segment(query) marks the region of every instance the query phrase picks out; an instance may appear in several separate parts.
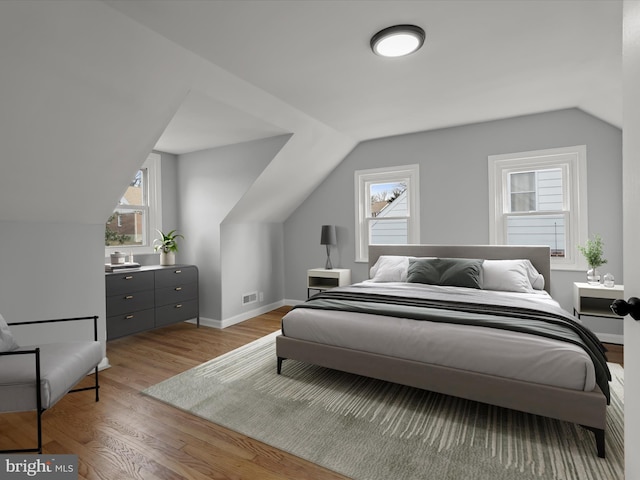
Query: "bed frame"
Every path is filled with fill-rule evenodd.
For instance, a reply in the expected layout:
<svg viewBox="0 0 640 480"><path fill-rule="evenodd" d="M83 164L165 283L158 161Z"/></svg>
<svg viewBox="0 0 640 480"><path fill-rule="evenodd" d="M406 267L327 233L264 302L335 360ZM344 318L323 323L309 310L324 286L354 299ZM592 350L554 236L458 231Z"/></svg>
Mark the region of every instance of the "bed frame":
<svg viewBox="0 0 640 480"><path fill-rule="evenodd" d="M578 424L594 432L598 457L605 457L606 398L598 386L592 391L587 392L548 386L403 359L290 338L280 335L276 339L277 371L281 373L283 360L291 359L351 373L512 409ZM464 245L370 245L369 250L369 266L373 265L381 255L430 256L450 258L517 259L528 258L545 279L545 290L550 291L550 247Z"/></svg>

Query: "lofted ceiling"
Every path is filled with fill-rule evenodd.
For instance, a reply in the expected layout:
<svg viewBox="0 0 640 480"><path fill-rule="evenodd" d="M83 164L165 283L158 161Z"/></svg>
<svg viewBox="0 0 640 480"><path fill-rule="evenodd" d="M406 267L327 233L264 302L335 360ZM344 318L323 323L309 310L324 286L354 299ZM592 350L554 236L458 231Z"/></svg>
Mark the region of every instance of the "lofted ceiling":
<svg viewBox="0 0 640 480"><path fill-rule="evenodd" d="M282 103L357 142L373 138L460 125L565 108L577 107L621 128L622 124L622 1L613 0L445 0L400 1L332 0L254 0L190 1L105 0L116 10L236 77L279 99ZM250 107L242 111L193 93L184 101L155 147L176 154L285 133L281 128L253 116ZM414 23L426 29L426 41L421 51L404 58L385 59L372 54L368 39L382 28L399 23Z"/></svg>

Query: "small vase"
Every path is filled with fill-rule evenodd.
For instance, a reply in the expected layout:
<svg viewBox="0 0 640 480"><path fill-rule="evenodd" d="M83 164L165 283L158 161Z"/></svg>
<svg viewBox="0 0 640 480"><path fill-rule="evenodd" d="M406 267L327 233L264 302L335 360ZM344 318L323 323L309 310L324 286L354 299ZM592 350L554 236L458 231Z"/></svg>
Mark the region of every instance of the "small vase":
<svg viewBox="0 0 640 480"><path fill-rule="evenodd" d="M175 265L175 252L171 251L167 252L162 251L160 254L160 265L163 266L168 266Z"/></svg>
<svg viewBox="0 0 640 480"><path fill-rule="evenodd" d="M591 267L587 272L587 283L591 285L599 285L600 283L600 274L597 269L598 268Z"/></svg>

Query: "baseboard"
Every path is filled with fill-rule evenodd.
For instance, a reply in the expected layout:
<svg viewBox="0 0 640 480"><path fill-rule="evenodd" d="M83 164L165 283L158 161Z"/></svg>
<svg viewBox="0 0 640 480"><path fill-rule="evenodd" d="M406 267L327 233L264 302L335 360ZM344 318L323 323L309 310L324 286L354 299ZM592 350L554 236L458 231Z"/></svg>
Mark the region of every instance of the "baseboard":
<svg viewBox="0 0 640 480"><path fill-rule="evenodd" d="M307 300L300 300L288 299L284 299L283 302L284 305L289 306L293 306L304 303Z"/></svg>
<svg viewBox="0 0 640 480"><path fill-rule="evenodd" d="M286 305L285 301L281 300L240 314L238 315L221 320L213 319L202 317L200 319L200 325L215 328L222 329L242 322L252 318L269 312ZM195 319L186 321L189 323L196 323Z"/></svg>
<svg viewBox="0 0 640 480"><path fill-rule="evenodd" d="M604 343L609 343L621 345L624 345L624 335L617 334L599 333L595 332L600 341Z"/></svg>

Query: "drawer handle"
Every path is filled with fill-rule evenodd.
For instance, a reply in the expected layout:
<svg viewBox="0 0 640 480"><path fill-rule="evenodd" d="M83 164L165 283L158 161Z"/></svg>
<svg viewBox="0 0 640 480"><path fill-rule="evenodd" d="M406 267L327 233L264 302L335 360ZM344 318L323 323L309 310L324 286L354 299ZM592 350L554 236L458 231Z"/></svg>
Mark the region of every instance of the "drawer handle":
<svg viewBox="0 0 640 480"><path fill-rule="evenodd" d="M183 306L182 304L179 304L175 305L175 308L182 308Z"/></svg>
<svg viewBox="0 0 640 480"><path fill-rule="evenodd" d="M130 275L123 277L124 280L130 280L134 278L134 276Z"/></svg>
<svg viewBox="0 0 640 480"><path fill-rule="evenodd" d="M132 295L128 295L124 297L125 300L129 300L134 298L134 296Z"/></svg>
<svg viewBox="0 0 640 480"><path fill-rule="evenodd" d="M133 319L134 317L134 315L126 315L125 318L125 319L129 320L127 319Z"/></svg>
<svg viewBox="0 0 640 480"><path fill-rule="evenodd" d="M177 287L176 286L175 291L181 291L182 289L182 287Z"/></svg>
<svg viewBox="0 0 640 480"><path fill-rule="evenodd" d="M183 272L180 270L175 270L174 272L175 274L179 274Z"/></svg>

